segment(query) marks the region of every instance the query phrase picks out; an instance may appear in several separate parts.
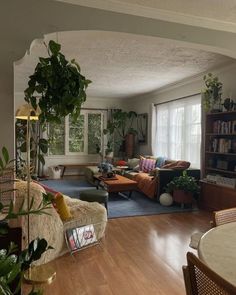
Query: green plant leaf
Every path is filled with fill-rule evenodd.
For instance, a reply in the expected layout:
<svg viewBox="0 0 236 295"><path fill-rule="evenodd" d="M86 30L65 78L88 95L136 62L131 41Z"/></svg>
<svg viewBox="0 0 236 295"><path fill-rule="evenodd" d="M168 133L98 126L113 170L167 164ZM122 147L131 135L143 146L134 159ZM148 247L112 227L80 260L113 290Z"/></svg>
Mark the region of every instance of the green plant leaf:
<svg viewBox="0 0 236 295"><path fill-rule="evenodd" d="M39 154L38 156L38 160L39 160L41 164L42 162L42 165L45 165L45 160L43 156L44 155Z"/></svg>
<svg viewBox="0 0 236 295"><path fill-rule="evenodd" d="M9 160L9 155L8 151L6 147L3 147L2 150L2 154L6 164L8 164Z"/></svg>
<svg viewBox="0 0 236 295"><path fill-rule="evenodd" d="M49 48L51 52L53 55L57 55L59 52L61 48L61 45L52 40L50 40L49 43Z"/></svg>
<svg viewBox="0 0 236 295"><path fill-rule="evenodd" d="M3 169L4 169L4 166L2 158L0 156L0 168Z"/></svg>

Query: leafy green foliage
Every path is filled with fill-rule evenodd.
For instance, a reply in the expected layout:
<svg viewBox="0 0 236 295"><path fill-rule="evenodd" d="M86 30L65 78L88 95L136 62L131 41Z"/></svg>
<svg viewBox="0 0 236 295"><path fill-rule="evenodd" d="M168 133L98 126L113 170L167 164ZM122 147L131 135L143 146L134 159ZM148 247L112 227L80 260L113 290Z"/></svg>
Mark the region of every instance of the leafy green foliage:
<svg viewBox="0 0 236 295"><path fill-rule="evenodd" d="M40 127L37 121L31 121L30 126L30 132L31 136L30 141L30 161L31 171L33 175L37 174L37 168L39 162L44 165L45 161L44 157L48 151L48 140L40 137L41 136ZM26 163L26 160L23 153L26 153L26 120L17 119L16 124L16 162L17 166L16 167L17 177L23 179L26 177L26 171L25 167Z"/></svg>
<svg viewBox="0 0 236 295"><path fill-rule="evenodd" d="M4 249L0 249L0 295L12 295L20 290L21 281L24 271L28 269L33 262L41 258L42 254L46 251L53 248L47 245L47 240L38 238L30 242L29 246L18 255L15 254L17 247L11 242L8 250ZM17 212L15 211L12 200L9 205L4 205L0 200L0 213L4 213L4 217L0 223L0 235L7 235L9 228L6 220L15 219L21 216L27 216L33 214L49 214L46 210L52 207L50 205L53 199L53 194L42 194L42 200L38 206L35 206L35 201L32 197L28 208L25 204L25 200L23 200ZM0 158L0 173L2 176L7 169L13 169L12 165L15 160L10 160L8 150L3 146ZM39 295L43 292L32 289L29 295ZM12 289L11 283L16 280L18 281L18 285L14 291ZM10 189L8 190L0 190L0 198L2 193L9 191L13 191L15 189ZM5 182L12 181L10 180Z"/></svg>
<svg viewBox="0 0 236 295"><path fill-rule="evenodd" d="M205 110L208 111L212 109L215 103L219 101L219 103L221 103L222 87L223 86L222 82L220 82L217 76L213 76L213 74L211 73L206 74L208 75L204 75L203 79L206 87L202 92L203 96L203 102Z"/></svg>
<svg viewBox="0 0 236 295"><path fill-rule="evenodd" d="M86 89L91 81L87 79L81 74L79 65L73 59L71 62L67 61L64 55L60 51L62 46L51 40L49 41L48 50L49 57L46 58L40 57L39 62L36 67L33 75L31 75L28 83L28 87L25 91L25 100L29 103L36 109L39 104L41 111L39 118L41 123L50 122L56 122L60 123L60 118L65 116L71 114L75 121L78 118L82 104L86 101Z"/></svg>
<svg viewBox="0 0 236 295"><path fill-rule="evenodd" d="M169 183L168 184L166 188L166 192L171 193L175 190L182 190L186 192L190 192L194 194L196 196L199 192L199 187L195 178L187 175L187 171L183 171L183 173L181 176L173 178L173 180Z"/></svg>
<svg viewBox="0 0 236 295"><path fill-rule="evenodd" d="M133 111L127 112L120 110L122 109L118 109L113 112L111 120L109 120L107 124L107 128L103 130L103 134L108 136L107 149L106 147L105 153L107 154L110 152L112 152L115 146L121 146L121 145L124 140L126 135L129 133L137 134L137 130L133 128L133 124L135 119L137 119L137 113Z"/></svg>

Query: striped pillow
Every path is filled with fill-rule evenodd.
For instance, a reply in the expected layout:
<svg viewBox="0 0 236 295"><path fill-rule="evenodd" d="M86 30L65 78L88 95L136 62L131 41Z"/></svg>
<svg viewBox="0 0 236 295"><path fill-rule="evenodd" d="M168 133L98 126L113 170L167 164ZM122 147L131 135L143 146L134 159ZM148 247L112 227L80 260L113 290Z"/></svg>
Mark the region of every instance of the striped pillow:
<svg viewBox="0 0 236 295"><path fill-rule="evenodd" d="M154 169L156 164L156 160L154 159L149 159L142 157L141 156L140 161L139 167L140 171L146 172L148 173Z"/></svg>

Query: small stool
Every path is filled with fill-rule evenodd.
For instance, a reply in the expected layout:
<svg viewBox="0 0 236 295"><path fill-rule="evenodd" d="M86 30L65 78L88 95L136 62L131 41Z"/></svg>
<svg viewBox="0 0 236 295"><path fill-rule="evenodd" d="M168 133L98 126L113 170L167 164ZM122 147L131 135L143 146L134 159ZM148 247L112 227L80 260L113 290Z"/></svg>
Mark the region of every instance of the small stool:
<svg viewBox="0 0 236 295"><path fill-rule="evenodd" d="M89 189L80 192L80 200L90 202L96 202L104 204L107 211L108 211L108 205L107 207L108 199L108 192L104 190L94 189Z"/></svg>

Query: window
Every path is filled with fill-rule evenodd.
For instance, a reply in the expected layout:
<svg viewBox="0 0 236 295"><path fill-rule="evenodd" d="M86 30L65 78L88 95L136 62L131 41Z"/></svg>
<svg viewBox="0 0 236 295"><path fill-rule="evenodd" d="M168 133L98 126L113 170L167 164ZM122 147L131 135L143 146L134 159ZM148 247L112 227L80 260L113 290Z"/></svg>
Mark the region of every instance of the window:
<svg viewBox="0 0 236 295"><path fill-rule="evenodd" d="M169 159L180 160L185 160L191 162L191 167L200 168L201 129L201 95L197 95L189 98L179 100L158 105L156 105L156 133L154 138L155 142L154 147L155 147L154 154L168 157Z"/></svg>
<svg viewBox="0 0 236 295"><path fill-rule="evenodd" d="M102 131L104 128L104 118L106 115L106 111L86 110L81 110L81 113L76 122L73 122L71 116L66 117L61 124L50 124L48 133L49 137L49 155L62 155L85 154L83 155L92 154L96 154L102 149L103 143Z"/></svg>

